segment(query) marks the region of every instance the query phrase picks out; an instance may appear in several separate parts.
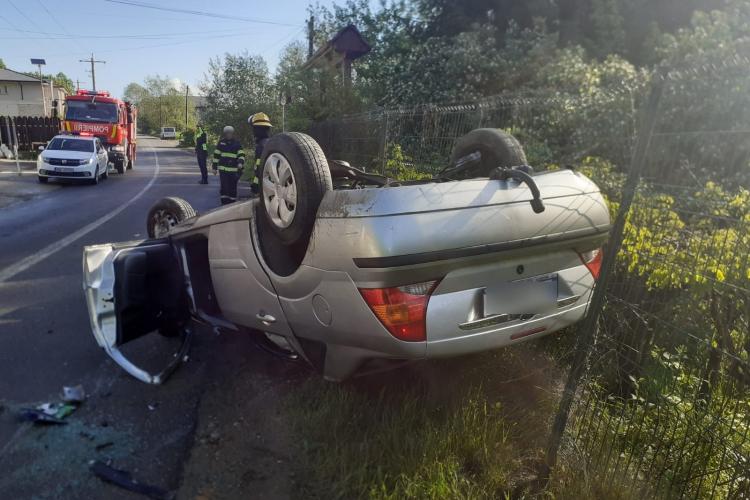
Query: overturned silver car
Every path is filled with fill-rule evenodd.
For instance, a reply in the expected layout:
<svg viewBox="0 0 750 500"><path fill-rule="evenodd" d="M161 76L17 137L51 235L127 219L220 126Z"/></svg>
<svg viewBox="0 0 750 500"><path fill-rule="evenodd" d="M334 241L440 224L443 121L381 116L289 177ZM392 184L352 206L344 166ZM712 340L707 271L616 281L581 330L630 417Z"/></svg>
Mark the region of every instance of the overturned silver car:
<svg viewBox="0 0 750 500"><path fill-rule="evenodd" d="M84 285L94 336L107 353L132 375L148 383L160 383L188 349L192 320L227 330L262 333L276 345L305 359L328 379L340 380L391 361L454 356L492 349L550 334L582 319L600 268L601 251L610 227L609 212L596 184L572 169L534 173L515 138L496 129L479 129L458 140L449 166L431 180L401 182L359 170L341 161L327 161L316 141L301 133L276 134L267 144L261 164L262 195L197 216L186 201L171 197L158 202L147 216L151 240L90 246L83 251ZM152 332L184 336L183 349L164 372L154 375L134 365L119 351L122 345Z"/></svg>

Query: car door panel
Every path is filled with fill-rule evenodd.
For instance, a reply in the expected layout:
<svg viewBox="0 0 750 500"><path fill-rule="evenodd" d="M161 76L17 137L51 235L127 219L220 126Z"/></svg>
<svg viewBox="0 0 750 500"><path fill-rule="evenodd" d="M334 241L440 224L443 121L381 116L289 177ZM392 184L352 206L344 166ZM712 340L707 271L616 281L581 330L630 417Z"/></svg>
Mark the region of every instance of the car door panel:
<svg viewBox="0 0 750 500"><path fill-rule="evenodd" d="M173 370L188 348L190 331L187 325L190 318L189 305L180 262L174 249L168 240L151 240L142 242L88 246L84 248L84 287L93 333L99 345L126 371L140 380L149 383L159 383ZM123 345L155 332L171 336L182 335L183 341L178 353L171 358L166 368L155 376L138 367L126 358L120 350Z"/></svg>
<svg viewBox="0 0 750 500"><path fill-rule="evenodd" d="M249 224L247 220L237 220L214 225L210 227L209 244L209 256L210 268L213 285L222 313L227 319L240 325L290 337L292 333L284 316L276 293L268 277L260 266L251 242Z"/></svg>

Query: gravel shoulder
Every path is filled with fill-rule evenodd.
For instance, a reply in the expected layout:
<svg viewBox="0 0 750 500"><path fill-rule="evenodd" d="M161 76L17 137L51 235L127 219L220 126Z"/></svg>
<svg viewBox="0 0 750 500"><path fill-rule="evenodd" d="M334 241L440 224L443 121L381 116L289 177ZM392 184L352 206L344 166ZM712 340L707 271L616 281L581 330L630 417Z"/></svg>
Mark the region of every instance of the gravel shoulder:
<svg viewBox="0 0 750 500"><path fill-rule="evenodd" d="M21 175L18 175L15 161L5 160L0 160L0 209L7 207L16 203L29 200L39 196L45 195L55 190L60 188L60 184L40 184L37 179L36 170L36 163L32 161L23 161L19 162L21 169Z"/></svg>

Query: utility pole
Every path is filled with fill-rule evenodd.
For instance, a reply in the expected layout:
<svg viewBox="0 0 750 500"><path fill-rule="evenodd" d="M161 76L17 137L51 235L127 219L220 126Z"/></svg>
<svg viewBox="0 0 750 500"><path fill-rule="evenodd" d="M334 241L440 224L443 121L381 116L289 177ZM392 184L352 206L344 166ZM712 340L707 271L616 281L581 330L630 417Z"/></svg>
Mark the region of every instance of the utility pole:
<svg viewBox="0 0 750 500"><path fill-rule="evenodd" d="M95 66L96 63L106 64L106 61L99 60L95 60L92 52L90 59L79 60L79 62L85 62L90 63L91 68L90 71L92 78L92 89L95 93L96 91Z"/></svg>
<svg viewBox="0 0 750 500"><path fill-rule="evenodd" d="M308 21L308 60L312 58L314 51L314 16L311 15Z"/></svg>
<svg viewBox="0 0 750 500"><path fill-rule="evenodd" d="M189 89L189 85L186 85L185 104L185 130L187 130L188 126L188 103Z"/></svg>

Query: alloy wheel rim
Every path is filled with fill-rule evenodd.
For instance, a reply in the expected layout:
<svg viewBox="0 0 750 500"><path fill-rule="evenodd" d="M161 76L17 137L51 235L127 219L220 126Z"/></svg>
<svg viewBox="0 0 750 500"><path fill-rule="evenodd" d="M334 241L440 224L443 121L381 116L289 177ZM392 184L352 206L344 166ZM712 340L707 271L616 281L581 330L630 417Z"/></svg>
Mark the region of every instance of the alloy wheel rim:
<svg viewBox="0 0 750 500"><path fill-rule="evenodd" d="M155 237L160 238L166 236L172 228L178 224L177 218L172 214L164 210L158 210L154 215L154 223L155 221L154 229Z"/></svg>
<svg viewBox="0 0 750 500"><path fill-rule="evenodd" d="M297 190L296 181L291 166L286 158L278 153L272 153L266 160L263 170L262 189L266 210L272 223L279 228L288 228L292 223L296 214L297 200Z"/></svg>

